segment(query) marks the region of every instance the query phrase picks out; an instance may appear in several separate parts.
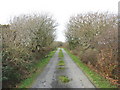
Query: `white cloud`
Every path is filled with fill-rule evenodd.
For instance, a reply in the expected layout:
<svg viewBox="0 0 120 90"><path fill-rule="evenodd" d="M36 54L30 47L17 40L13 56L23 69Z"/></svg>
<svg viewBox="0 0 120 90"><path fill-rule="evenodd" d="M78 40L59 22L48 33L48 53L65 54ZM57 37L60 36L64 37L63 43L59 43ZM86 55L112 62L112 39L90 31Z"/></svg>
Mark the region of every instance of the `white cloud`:
<svg viewBox="0 0 120 90"><path fill-rule="evenodd" d="M57 32L58 39L56 40L63 41L65 40L63 33L62 33L65 28L65 24L69 18L70 16L75 14L80 13L91 11L110 11L116 13L117 13L118 9L118 1L120 0L0 0L0 23L3 24L8 23L10 17L16 16L14 15L25 14L35 12L48 12L52 14L57 20L59 24Z"/></svg>

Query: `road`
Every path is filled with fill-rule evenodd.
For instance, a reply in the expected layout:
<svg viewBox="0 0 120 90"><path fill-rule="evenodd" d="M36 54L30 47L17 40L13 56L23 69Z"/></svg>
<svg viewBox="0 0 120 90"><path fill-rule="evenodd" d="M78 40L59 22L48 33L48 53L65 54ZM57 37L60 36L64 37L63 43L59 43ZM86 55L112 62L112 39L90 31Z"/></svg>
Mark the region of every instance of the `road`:
<svg viewBox="0 0 120 90"><path fill-rule="evenodd" d="M66 52L63 48L62 50L64 57L63 59L65 63L65 64L64 68L66 69L58 69L59 66L58 65L59 60L60 60L58 56L59 50L61 49L58 49L55 54L51 59L47 66L46 66L44 70L37 78L33 84L31 88L95 88L94 86L84 74L81 69L77 66ZM63 75L68 77L70 81L67 83L59 82L61 81L57 78L60 76L62 76Z"/></svg>

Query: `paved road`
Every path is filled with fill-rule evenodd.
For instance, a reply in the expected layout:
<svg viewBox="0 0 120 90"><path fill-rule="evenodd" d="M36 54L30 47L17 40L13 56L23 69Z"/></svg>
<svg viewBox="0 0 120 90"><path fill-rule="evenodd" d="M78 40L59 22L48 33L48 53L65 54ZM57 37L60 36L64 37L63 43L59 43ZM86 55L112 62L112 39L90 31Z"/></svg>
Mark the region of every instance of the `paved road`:
<svg viewBox="0 0 120 90"><path fill-rule="evenodd" d="M57 64L60 59L59 60L58 54L60 49L58 49L55 54L51 59L49 63L45 68L43 72L38 76L36 80L32 86L32 88L95 88L94 86L88 79L84 74L77 66L72 60L69 55L68 55L64 49L62 49L64 56L63 61L64 59L65 65L65 69L58 69L59 66ZM70 81L71 82L65 83L63 83L58 80L59 75L60 76L63 75L69 77Z"/></svg>

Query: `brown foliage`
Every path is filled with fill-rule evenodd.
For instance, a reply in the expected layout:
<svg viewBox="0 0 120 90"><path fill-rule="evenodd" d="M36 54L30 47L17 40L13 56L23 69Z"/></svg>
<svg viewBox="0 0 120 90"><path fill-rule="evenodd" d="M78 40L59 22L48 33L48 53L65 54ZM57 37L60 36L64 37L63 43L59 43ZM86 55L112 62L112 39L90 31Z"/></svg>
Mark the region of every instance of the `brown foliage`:
<svg viewBox="0 0 120 90"><path fill-rule="evenodd" d="M106 12L104 13L95 12L97 13L93 13L79 14L76 16L71 17L67 25L66 36L70 48L75 55L79 56L80 59L89 66L93 69L98 72L105 77L109 78L109 80L117 81L118 79L118 75L119 71L117 70L116 70L118 66L117 56L118 50L118 39L117 22L117 15Z"/></svg>

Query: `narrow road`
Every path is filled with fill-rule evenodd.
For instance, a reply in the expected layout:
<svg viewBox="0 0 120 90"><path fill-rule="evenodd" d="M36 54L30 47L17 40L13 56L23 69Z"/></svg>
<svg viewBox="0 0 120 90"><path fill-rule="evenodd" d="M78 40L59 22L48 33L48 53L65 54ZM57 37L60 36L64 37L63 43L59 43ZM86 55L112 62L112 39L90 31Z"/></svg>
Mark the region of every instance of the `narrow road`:
<svg viewBox="0 0 120 90"><path fill-rule="evenodd" d="M32 88L95 88L94 86L84 74L80 68L79 69L75 63L74 63L70 57L63 48L62 50L64 57L63 59L65 63L64 69L59 70L58 67L59 58L58 55L60 49L58 49L55 54L51 59L49 63L45 68L43 72L39 75L34 83L33 82ZM63 75L69 77L70 81L67 83L63 83L59 81L58 77Z"/></svg>

